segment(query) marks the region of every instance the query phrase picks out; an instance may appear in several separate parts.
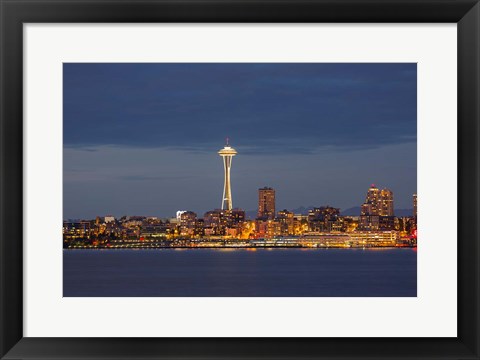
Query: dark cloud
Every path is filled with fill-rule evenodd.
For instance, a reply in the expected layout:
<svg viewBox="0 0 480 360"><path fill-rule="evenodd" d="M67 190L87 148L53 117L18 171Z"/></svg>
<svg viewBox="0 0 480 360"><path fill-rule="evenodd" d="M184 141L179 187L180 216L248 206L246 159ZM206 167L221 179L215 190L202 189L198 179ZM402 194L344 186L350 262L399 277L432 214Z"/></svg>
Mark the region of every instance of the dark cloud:
<svg viewBox="0 0 480 360"><path fill-rule="evenodd" d="M416 136L416 64L64 64L64 140L66 145L84 147L103 144L143 147L161 147L190 149L194 151L212 151L221 145L225 136L229 136L235 144L248 148L250 153L309 153L323 147L346 148L364 148L401 143Z"/></svg>
<svg viewBox="0 0 480 360"><path fill-rule="evenodd" d="M105 214L143 214L170 216L178 209L189 209L201 213L221 204L223 168L217 153L227 135L239 154L233 161L232 178L235 205L248 209L256 209L257 188L267 185L277 188L278 208L328 204L344 208L360 205L370 182L391 188L395 193L396 207L411 208L411 194L416 191L416 150L417 76L415 64L82 64L65 63L63 68L64 98L64 218L88 217Z"/></svg>

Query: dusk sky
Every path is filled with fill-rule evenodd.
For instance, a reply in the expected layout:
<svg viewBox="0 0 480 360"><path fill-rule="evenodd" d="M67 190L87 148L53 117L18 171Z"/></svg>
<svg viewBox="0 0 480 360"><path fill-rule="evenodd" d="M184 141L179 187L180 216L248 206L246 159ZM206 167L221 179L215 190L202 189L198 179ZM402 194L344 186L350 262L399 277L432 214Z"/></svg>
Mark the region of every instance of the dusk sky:
<svg viewBox="0 0 480 360"><path fill-rule="evenodd" d="M277 210L311 206L331 205L343 209L360 206L371 183L393 190L395 208L412 208L412 194L416 192L417 169L417 75L416 64L266 64L243 63L201 64L71 64L63 65L64 99L64 219L82 218L87 219L108 215L137 215L173 217L177 210L192 210L203 216L204 211L221 207L223 184L223 164L217 151L223 147L227 136L238 153L232 165L233 206L253 211L257 208L257 189L267 185L276 189Z"/></svg>

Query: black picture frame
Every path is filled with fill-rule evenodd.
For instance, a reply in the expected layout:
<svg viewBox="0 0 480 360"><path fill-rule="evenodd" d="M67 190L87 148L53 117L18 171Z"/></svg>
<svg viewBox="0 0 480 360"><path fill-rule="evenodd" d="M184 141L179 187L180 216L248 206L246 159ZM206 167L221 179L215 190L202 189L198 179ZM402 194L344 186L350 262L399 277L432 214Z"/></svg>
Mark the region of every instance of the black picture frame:
<svg viewBox="0 0 480 360"><path fill-rule="evenodd" d="M154 359L325 359L329 358L346 359L362 358L397 359L479 359L480 338L479 327L479 205L479 142L480 6L477 0L262 0L258 1L220 0L63 0L0 0L1 23L0 106L0 246L0 358L5 359L112 359L117 358ZM287 22L424 23L457 23L458 27L458 295L458 338L108 338L27 338L23 337L23 172L23 23L92 23L107 23L174 22ZM443 318L439 312L438 322Z"/></svg>

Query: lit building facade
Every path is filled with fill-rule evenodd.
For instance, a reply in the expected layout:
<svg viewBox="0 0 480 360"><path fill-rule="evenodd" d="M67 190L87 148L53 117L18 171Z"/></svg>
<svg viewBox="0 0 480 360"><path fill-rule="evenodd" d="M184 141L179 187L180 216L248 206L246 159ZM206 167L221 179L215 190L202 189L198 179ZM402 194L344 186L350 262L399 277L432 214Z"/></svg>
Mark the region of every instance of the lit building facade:
<svg viewBox="0 0 480 360"><path fill-rule="evenodd" d="M379 215L382 216L386 216L393 217L394 215L394 208L393 193L391 190L387 189L383 189L380 193L380 208Z"/></svg>
<svg viewBox="0 0 480 360"><path fill-rule="evenodd" d="M340 209L327 206L323 206L321 207L317 207L309 210L308 218L308 222L310 231L328 232L333 231L341 231L343 223L339 217L340 213Z"/></svg>
<svg viewBox="0 0 480 360"><path fill-rule="evenodd" d="M386 188L381 190L376 187L373 183L369 189L368 189L365 200L361 207L361 215L367 215L390 216L394 216L394 203L393 192Z"/></svg>
<svg viewBox="0 0 480 360"><path fill-rule="evenodd" d="M379 204L380 196L380 190L374 185L376 184L372 184L368 190L366 196L365 202L362 204L361 209L361 215L379 215L379 211L380 203Z"/></svg>
<svg viewBox="0 0 480 360"><path fill-rule="evenodd" d="M294 213L285 209L283 210L278 212L277 216L277 220L280 224L280 229L281 235L294 235L295 233L295 222Z"/></svg>
<svg viewBox="0 0 480 360"><path fill-rule="evenodd" d="M390 230L395 228L394 213L394 203L393 192L386 188L381 190L372 184L367 192L365 200L361 207L361 214L359 228L365 230Z"/></svg>
<svg viewBox="0 0 480 360"><path fill-rule="evenodd" d="M196 235L197 215L195 212L189 211L184 211L180 216L180 235L183 236L188 236L190 237Z"/></svg>
<svg viewBox="0 0 480 360"><path fill-rule="evenodd" d="M270 219L271 220L275 218L275 190L269 187L265 187L258 190L258 212L257 217L264 219Z"/></svg>
<svg viewBox="0 0 480 360"><path fill-rule="evenodd" d="M182 227L189 228L194 228L196 224L197 219L197 215L195 212L189 211L184 211L180 216L180 224Z"/></svg>

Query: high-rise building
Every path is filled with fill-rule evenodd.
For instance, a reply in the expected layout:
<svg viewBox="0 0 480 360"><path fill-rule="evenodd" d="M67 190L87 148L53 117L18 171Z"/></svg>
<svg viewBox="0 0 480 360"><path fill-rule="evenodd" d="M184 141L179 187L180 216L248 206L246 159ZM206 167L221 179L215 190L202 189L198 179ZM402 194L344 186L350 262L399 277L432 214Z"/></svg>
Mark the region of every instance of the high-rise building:
<svg viewBox="0 0 480 360"><path fill-rule="evenodd" d="M229 145L227 137L226 141L226 145L217 153L222 157L224 165L224 187L223 192L222 205L221 210L232 210L233 206L232 201L232 196L230 180L230 174L233 156L237 155L237 151Z"/></svg>
<svg viewBox="0 0 480 360"><path fill-rule="evenodd" d="M389 230L394 228L394 209L393 192L386 188L381 190L377 188L373 183L367 191L365 201L361 207L361 214L359 227L364 230L379 230L377 229Z"/></svg>
<svg viewBox="0 0 480 360"><path fill-rule="evenodd" d="M380 204L379 205L380 194L380 190L374 185L376 184L372 184L368 190L367 192L365 201L361 208L361 215L379 215L379 210Z"/></svg>
<svg viewBox="0 0 480 360"><path fill-rule="evenodd" d="M381 190L376 187L373 183L368 190L366 196L365 202L361 207L361 215L367 215L390 216L394 216L394 209L393 192L386 188Z"/></svg>
<svg viewBox="0 0 480 360"><path fill-rule="evenodd" d="M258 212L257 217L265 219L275 219L275 190L269 187L259 188L258 193L259 197L258 198Z"/></svg>
<svg viewBox="0 0 480 360"><path fill-rule="evenodd" d="M417 194L413 194L413 215L416 219L417 215Z"/></svg>
<svg viewBox="0 0 480 360"><path fill-rule="evenodd" d="M381 190L380 195L380 204L379 215L382 216L394 216L394 210L393 193L391 190L385 188L385 189Z"/></svg>

